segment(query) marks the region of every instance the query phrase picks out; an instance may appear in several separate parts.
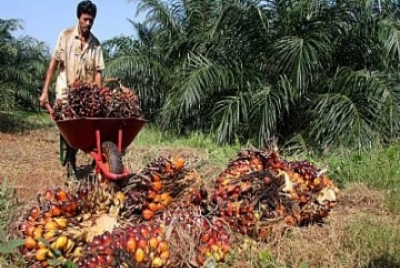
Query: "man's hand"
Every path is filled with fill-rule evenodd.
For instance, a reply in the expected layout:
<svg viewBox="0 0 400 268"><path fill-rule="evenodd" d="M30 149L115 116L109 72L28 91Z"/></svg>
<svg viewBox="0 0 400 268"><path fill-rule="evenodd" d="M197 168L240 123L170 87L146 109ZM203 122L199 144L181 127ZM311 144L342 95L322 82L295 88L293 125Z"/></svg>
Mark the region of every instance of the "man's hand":
<svg viewBox="0 0 400 268"><path fill-rule="evenodd" d="M42 92L42 93L39 99L40 106L42 106L42 107L47 103L49 103L49 98L47 90L43 89Z"/></svg>

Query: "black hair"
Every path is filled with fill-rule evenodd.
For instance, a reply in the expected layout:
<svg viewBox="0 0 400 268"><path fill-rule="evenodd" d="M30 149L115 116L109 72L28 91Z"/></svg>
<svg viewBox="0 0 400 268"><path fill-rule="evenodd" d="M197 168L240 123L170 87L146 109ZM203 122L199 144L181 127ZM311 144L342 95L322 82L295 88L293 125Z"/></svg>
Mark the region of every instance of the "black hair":
<svg viewBox="0 0 400 268"><path fill-rule="evenodd" d="M77 16L79 19L81 15L85 13L93 16L93 18L95 18L97 13L97 8L95 4L90 1L82 1L78 4L77 9Z"/></svg>

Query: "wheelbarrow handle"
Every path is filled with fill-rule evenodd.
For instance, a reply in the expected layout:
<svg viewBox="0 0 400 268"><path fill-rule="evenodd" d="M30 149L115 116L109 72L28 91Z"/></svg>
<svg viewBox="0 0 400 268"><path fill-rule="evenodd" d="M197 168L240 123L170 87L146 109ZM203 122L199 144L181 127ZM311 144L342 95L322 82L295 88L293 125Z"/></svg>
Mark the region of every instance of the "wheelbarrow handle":
<svg viewBox="0 0 400 268"><path fill-rule="evenodd" d="M43 105L45 109L49 112L50 115L52 120L53 120L53 115L51 115L55 112L54 111L51 106L49 102L45 102ZM41 93L41 89L37 88L39 89L36 89L37 93L39 94ZM41 106L39 102L39 107Z"/></svg>
<svg viewBox="0 0 400 268"><path fill-rule="evenodd" d="M45 108L49 113L51 120L52 121L54 121L54 117L53 115L54 111L51 106L49 102L45 102L43 105Z"/></svg>
<svg viewBox="0 0 400 268"><path fill-rule="evenodd" d="M52 114L54 113L54 111L51 106L49 102L45 102L47 103L44 103L44 106L49 113Z"/></svg>
<svg viewBox="0 0 400 268"><path fill-rule="evenodd" d="M104 81L106 83L115 82L119 82L122 80L120 78L112 77L108 78L105 78Z"/></svg>

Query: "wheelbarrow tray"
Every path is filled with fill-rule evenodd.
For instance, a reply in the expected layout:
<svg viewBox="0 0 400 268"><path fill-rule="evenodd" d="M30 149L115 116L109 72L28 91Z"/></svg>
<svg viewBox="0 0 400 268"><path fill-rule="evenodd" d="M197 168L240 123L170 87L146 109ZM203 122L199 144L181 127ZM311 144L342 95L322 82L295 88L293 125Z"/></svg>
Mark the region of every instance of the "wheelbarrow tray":
<svg viewBox="0 0 400 268"><path fill-rule="evenodd" d="M56 121L56 124L61 134L70 147L77 150L79 149L87 153L97 147L96 139L97 131L99 132L101 141L111 141L118 145L120 132L122 134L121 145L122 151L130 145L147 121L147 120L132 118L127 119L123 118L96 118L91 117L87 118L72 119Z"/></svg>

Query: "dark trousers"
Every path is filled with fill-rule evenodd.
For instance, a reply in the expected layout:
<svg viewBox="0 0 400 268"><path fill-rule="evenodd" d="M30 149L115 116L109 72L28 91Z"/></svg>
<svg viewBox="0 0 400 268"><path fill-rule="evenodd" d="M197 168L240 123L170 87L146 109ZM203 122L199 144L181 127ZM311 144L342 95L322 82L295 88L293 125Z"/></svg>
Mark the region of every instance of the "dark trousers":
<svg viewBox="0 0 400 268"><path fill-rule="evenodd" d="M78 151L79 150L74 149L71 147L69 145L62 136L61 134L60 137L60 143L62 143L62 146L60 146L60 149L64 148L66 149L66 153L65 158L63 161L63 165L70 163L74 171L76 171L76 155ZM64 152L59 152L62 153Z"/></svg>
<svg viewBox="0 0 400 268"><path fill-rule="evenodd" d="M71 164L74 171L76 171L76 155L78 151L79 150L76 150L72 148L67 144L66 143L67 149L67 161Z"/></svg>

